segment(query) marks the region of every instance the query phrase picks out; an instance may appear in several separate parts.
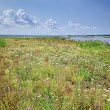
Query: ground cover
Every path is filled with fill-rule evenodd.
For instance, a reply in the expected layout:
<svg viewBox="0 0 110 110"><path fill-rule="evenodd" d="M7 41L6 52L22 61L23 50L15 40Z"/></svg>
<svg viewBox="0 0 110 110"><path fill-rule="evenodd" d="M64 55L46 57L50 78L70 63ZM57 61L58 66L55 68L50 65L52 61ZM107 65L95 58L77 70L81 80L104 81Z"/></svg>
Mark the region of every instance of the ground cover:
<svg viewBox="0 0 110 110"><path fill-rule="evenodd" d="M110 44L105 44L99 41L90 41L84 42L69 40L64 39L66 38L54 38L56 37L49 38L43 37L45 38L18 38L4 38L0 39L0 110L26 110L24 109L31 110L110 110Z"/></svg>

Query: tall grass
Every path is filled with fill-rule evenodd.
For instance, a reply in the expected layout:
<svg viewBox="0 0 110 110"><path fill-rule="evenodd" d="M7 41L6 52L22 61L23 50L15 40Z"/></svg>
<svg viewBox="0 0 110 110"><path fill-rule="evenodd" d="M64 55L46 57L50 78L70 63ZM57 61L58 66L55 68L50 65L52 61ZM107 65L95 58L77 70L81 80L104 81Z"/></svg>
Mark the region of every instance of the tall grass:
<svg viewBox="0 0 110 110"><path fill-rule="evenodd" d="M57 38L53 37L54 38L22 38L17 39L11 38L6 39L8 47L0 51L0 107L1 110L109 110L110 108L110 50L110 46L99 41L93 42L81 42L71 41L64 39Z"/></svg>

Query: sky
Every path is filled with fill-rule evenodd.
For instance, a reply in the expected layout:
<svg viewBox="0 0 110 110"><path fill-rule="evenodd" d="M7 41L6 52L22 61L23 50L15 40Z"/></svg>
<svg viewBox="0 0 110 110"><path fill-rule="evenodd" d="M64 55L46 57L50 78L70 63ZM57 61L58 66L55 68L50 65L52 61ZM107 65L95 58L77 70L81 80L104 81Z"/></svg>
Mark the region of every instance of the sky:
<svg viewBox="0 0 110 110"><path fill-rule="evenodd" d="M5 34L28 35L77 35L106 34L110 34L110 0L0 0L0 34Z"/></svg>

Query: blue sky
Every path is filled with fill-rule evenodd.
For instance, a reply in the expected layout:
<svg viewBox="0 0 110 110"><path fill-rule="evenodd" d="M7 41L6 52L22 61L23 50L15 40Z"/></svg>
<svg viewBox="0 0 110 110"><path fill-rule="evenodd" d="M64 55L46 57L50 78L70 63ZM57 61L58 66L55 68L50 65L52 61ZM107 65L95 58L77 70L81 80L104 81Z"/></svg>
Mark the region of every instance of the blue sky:
<svg viewBox="0 0 110 110"><path fill-rule="evenodd" d="M35 35L33 34L40 35L57 35L72 34L74 35L79 34L77 35L84 34L110 34L110 0L0 0L0 34L26 34Z"/></svg>

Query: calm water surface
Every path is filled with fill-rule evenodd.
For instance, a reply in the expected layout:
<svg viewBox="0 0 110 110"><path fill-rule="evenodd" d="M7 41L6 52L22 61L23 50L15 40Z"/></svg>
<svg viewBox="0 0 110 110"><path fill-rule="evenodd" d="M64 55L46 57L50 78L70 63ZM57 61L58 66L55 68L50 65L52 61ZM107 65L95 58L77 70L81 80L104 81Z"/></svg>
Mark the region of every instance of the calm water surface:
<svg viewBox="0 0 110 110"><path fill-rule="evenodd" d="M98 36L94 37L96 36L92 37L86 37L80 36L82 37L77 36L79 37L72 37L70 38L71 40L82 41L94 40L98 40L103 42L108 43L110 44L110 37L108 38L100 36L96 37Z"/></svg>

